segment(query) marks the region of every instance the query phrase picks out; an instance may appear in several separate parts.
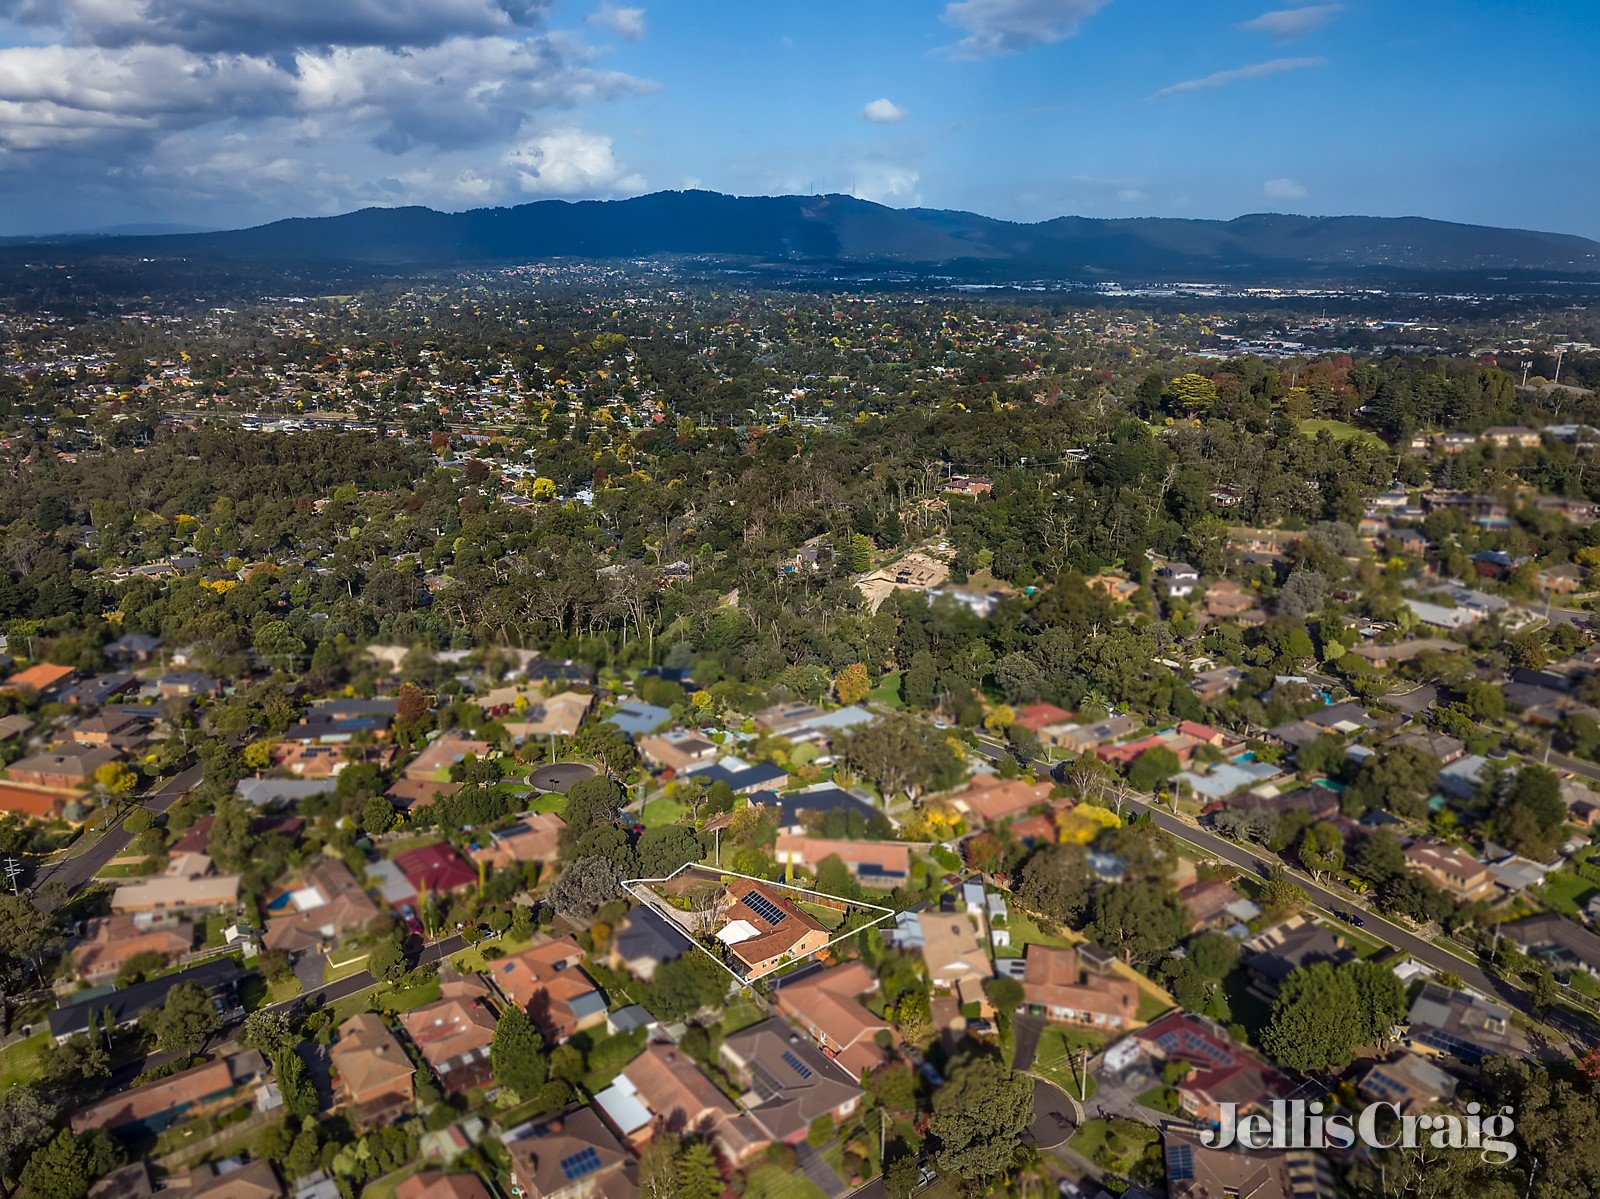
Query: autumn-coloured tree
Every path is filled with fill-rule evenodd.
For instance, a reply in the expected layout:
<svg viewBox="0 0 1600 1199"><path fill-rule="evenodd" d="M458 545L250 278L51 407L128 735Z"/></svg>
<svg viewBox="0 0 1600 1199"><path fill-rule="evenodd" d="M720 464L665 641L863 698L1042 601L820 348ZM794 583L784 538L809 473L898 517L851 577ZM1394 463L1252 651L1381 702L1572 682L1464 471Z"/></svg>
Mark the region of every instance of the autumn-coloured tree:
<svg viewBox="0 0 1600 1199"><path fill-rule="evenodd" d="M860 663L853 663L842 669L836 677L834 685L835 694L840 703L848 705L859 703L867 697L871 689L870 679L865 666Z"/></svg>
<svg viewBox="0 0 1600 1199"><path fill-rule="evenodd" d="M425 719L431 710L432 704L429 696L413 683L402 683L397 694L396 723L406 727L414 727Z"/></svg>

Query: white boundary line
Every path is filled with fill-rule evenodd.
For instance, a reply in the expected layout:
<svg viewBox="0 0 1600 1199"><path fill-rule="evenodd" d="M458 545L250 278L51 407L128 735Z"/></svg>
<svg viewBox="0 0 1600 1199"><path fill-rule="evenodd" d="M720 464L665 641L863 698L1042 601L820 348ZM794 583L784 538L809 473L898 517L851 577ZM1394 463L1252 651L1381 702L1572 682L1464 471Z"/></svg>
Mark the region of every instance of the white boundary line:
<svg viewBox="0 0 1600 1199"><path fill-rule="evenodd" d="M877 911L884 914L869 922L833 938L815 950L748 977L740 976L692 936L677 919L670 917L663 918L691 945L713 961L743 987L747 988L752 984L790 965L801 963L839 942L898 915L893 909L880 905L851 900L789 883L775 883L769 880L699 863L687 863L665 877L624 880L619 884L637 900L655 910L656 904L665 902L661 896L652 892L642 895L634 888L669 882L688 870L711 871L718 875L743 879Z"/></svg>

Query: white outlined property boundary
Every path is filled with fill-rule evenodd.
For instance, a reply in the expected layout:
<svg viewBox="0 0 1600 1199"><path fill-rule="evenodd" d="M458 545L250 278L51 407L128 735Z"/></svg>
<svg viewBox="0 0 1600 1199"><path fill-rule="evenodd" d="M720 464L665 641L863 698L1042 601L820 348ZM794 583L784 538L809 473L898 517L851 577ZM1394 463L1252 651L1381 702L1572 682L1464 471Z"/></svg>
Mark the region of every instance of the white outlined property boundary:
<svg viewBox="0 0 1600 1199"><path fill-rule="evenodd" d="M763 978L813 957L835 944L895 917L898 913L889 907L829 894L790 883L783 883L699 863L687 863L665 877L623 880L620 885L635 899L657 911L688 943L712 960L744 988ZM784 961L759 973L741 976L692 936L675 916L659 911L660 907L667 906L663 898L650 889L650 885L670 882L686 871L711 872L719 878L737 878L801 893L834 902L877 911L882 915L854 929L834 937L813 951Z"/></svg>

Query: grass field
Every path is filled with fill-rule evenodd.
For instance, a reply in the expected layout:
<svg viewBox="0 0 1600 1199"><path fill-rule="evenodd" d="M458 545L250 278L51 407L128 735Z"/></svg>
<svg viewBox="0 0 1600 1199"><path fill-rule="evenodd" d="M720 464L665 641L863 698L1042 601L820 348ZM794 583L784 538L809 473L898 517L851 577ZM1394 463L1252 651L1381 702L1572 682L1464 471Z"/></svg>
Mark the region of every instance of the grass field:
<svg viewBox="0 0 1600 1199"><path fill-rule="evenodd" d="M643 808L640 817L641 822L647 829L675 823L683 816L687 809L675 800L662 797L649 801Z"/></svg>
<svg viewBox="0 0 1600 1199"><path fill-rule="evenodd" d="M1042 1031L1030 1070L1058 1086L1075 1098L1080 1095L1080 1082L1076 1068L1071 1059L1080 1049L1087 1048L1091 1056L1105 1045L1105 1037L1093 1031L1050 1024ZM1087 1083L1087 1097L1092 1098L1097 1088L1092 1074Z"/></svg>
<svg viewBox="0 0 1600 1199"><path fill-rule="evenodd" d="M1537 894L1543 903L1552 910L1571 917L1578 917L1584 905L1597 889L1584 879L1570 873L1552 872L1546 876Z"/></svg>
<svg viewBox="0 0 1600 1199"><path fill-rule="evenodd" d="M1300 431L1307 436L1315 437L1321 432L1326 431L1337 440L1361 440L1380 447L1385 443L1374 434L1342 421L1326 419L1312 419L1300 422Z"/></svg>
<svg viewBox="0 0 1600 1199"><path fill-rule="evenodd" d="M884 675L877 686L869 693L868 700L894 710L899 710L905 707L900 695L901 671L890 671Z"/></svg>
<svg viewBox="0 0 1600 1199"><path fill-rule="evenodd" d="M1121 1119L1110 1121L1096 1119L1085 1123L1071 1139L1070 1145L1077 1153L1118 1174L1126 1175L1146 1152L1159 1142L1159 1135L1154 1129L1131 1120Z"/></svg>
<svg viewBox="0 0 1600 1199"><path fill-rule="evenodd" d="M0 1049L0 1092L20 1082L36 1081L38 1072L38 1060L52 1041L47 1029Z"/></svg>
<svg viewBox="0 0 1600 1199"><path fill-rule="evenodd" d="M750 1173L743 1199L826 1199L821 1190L802 1174L788 1172L776 1165L761 1165Z"/></svg>
<svg viewBox="0 0 1600 1199"><path fill-rule="evenodd" d="M826 929L830 932L837 930L844 921L846 913L814 903L801 901L797 905L800 909L818 921Z"/></svg>
<svg viewBox="0 0 1600 1199"><path fill-rule="evenodd" d="M566 797L560 793L550 792L540 796L531 809L538 814L552 813L564 816L566 807Z"/></svg>

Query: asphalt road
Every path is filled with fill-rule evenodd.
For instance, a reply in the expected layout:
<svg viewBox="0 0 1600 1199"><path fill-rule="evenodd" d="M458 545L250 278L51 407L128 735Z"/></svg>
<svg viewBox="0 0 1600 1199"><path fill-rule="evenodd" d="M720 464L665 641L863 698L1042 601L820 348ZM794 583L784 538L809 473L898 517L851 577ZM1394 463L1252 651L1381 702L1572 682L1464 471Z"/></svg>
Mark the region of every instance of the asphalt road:
<svg viewBox="0 0 1600 1199"><path fill-rule="evenodd" d="M272 1006L287 1007L315 998L325 1005L330 1005L340 1000L378 985L377 981L367 970L357 973L302 993ZM413 968L433 964L467 947L467 942L459 933L424 946L411 964Z"/></svg>
<svg viewBox="0 0 1600 1199"><path fill-rule="evenodd" d="M1189 822L1124 790L1120 796L1124 806L1149 817L1155 826L1259 878L1273 867L1282 867L1309 896L1314 904L1325 911L1348 910L1359 906L1353 895L1324 887L1276 857L1264 856ZM1530 995L1404 927L1373 912L1363 910L1361 934L1400 949L1432 969L1455 973L1471 988L1525 1014L1534 1015ZM1536 1017L1590 1046L1600 1041L1600 1028L1580 1016L1563 1012ZM986 756L997 761L1010 751L987 743L979 747ZM1036 760L1035 769L1047 773L1053 772L1054 764Z"/></svg>
<svg viewBox="0 0 1600 1199"><path fill-rule="evenodd" d="M35 892L45 882L61 882L69 895L81 889L94 879L96 874L125 849L134 836L124 828L126 811L90 845L80 853L69 855L45 866L29 884ZM197 786L203 777L203 767L195 766L157 785L144 793L138 805L154 815L162 814L187 792Z"/></svg>

